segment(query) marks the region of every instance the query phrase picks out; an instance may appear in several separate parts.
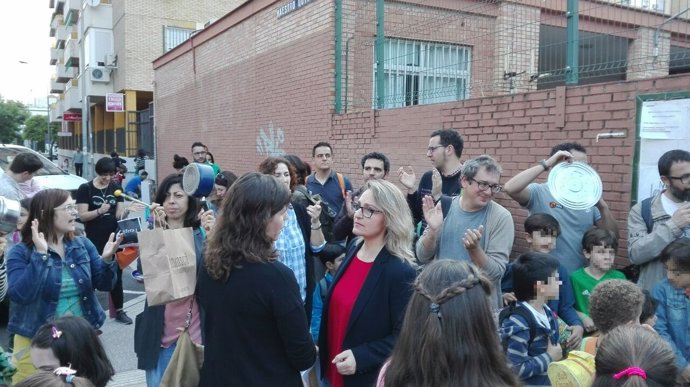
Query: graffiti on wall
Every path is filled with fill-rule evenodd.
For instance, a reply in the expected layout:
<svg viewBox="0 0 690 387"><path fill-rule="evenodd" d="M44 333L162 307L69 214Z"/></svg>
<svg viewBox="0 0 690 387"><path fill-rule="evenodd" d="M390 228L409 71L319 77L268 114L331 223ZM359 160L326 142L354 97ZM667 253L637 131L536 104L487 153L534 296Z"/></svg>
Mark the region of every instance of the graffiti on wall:
<svg viewBox="0 0 690 387"><path fill-rule="evenodd" d="M261 127L257 136L256 143L257 154L265 156L277 156L284 155L285 151L281 148L285 141L285 136L282 128L274 128L273 123L271 121L266 128Z"/></svg>

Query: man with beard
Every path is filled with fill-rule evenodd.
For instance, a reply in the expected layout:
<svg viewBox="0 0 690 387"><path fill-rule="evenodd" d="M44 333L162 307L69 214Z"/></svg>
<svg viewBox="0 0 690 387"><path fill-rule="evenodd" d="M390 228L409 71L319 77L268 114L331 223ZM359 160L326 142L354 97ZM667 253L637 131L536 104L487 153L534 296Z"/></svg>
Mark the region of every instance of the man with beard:
<svg viewBox="0 0 690 387"><path fill-rule="evenodd" d="M643 205L643 201L637 203L630 211L628 219L628 253L632 263L641 265L638 284L641 288L651 291L655 285L667 278L666 270L658 257L663 248L675 240L682 237L690 237L690 180L690 153L684 150L676 149L664 153L658 161L658 171L662 182L665 188L653 197L649 203ZM652 222L651 232L648 232L648 224ZM650 206L645 210L646 205Z"/></svg>
<svg viewBox="0 0 690 387"><path fill-rule="evenodd" d="M432 163L433 169L424 173L419 182L419 186L415 189L416 176L411 166L406 168L400 167L398 171L399 182L407 189L407 201L412 213L415 224L423 220L422 201L424 196L431 195L434 201L438 201L441 195L454 196L460 195L461 190L460 179L463 165L460 159L463 150L464 142L459 131L452 129L440 129L430 134L426 155ZM438 185L438 179L441 183L441 190L434 190L434 184ZM434 170L439 172L434 176ZM426 226L423 222L422 230Z"/></svg>
<svg viewBox="0 0 690 387"><path fill-rule="evenodd" d="M504 190L508 195L522 206L528 210L529 214L546 213L556 218L561 228L561 233L558 237L555 249L550 253L557 258L570 274L584 266L586 261L582 249L582 240L584 233L594 225L609 230L618 238L618 230L616 221L602 195L596 205L590 208L576 210L565 207L554 198L547 184L534 182L540 175L562 162L577 162L588 163L588 158L585 148L579 143L562 143L553 147L548 158L521 172L506 182Z"/></svg>

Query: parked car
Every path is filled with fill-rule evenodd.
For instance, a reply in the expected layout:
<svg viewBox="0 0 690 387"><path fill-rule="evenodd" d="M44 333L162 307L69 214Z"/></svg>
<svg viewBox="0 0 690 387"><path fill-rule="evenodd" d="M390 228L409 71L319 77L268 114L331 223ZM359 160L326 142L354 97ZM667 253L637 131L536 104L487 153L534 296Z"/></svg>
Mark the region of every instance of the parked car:
<svg viewBox="0 0 690 387"><path fill-rule="evenodd" d="M41 154L30 149L22 146L10 144L0 144L0 174L5 173L15 156L16 155L23 152L30 152L38 156L43 163L43 167L36 172L34 178L43 188L59 188L71 191L73 198L80 185L88 181L83 178L66 172L60 168Z"/></svg>

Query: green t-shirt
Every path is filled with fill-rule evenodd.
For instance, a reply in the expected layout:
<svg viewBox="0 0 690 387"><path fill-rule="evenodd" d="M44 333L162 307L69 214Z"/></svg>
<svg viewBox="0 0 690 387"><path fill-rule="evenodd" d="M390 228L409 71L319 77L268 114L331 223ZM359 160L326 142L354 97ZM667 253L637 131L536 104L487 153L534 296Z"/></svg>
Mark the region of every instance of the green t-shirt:
<svg viewBox="0 0 690 387"><path fill-rule="evenodd" d="M625 275L620 271L613 269L610 270L599 279L594 278L587 273L584 268L580 268L571 274L570 278L572 284L575 301L575 309L589 316L589 297L593 289L601 282L612 279L626 279Z"/></svg>

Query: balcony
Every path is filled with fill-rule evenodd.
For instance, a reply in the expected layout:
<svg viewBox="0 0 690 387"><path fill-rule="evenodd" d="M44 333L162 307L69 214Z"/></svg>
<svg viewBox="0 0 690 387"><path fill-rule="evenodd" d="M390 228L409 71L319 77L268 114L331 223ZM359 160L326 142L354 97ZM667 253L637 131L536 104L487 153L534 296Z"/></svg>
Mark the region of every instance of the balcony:
<svg viewBox="0 0 690 387"><path fill-rule="evenodd" d="M56 65L58 60L62 55L62 51L56 48L51 48L50 59L50 65Z"/></svg>
<svg viewBox="0 0 690 387"><path fill-rule="evenodd" d="M63 111L62 106L62 102L58 99L56 102L51 104L49 108L49 122L61 122L62 120Z"/></svg>
<svg viewBox="0 0 690 387"><path fill-rule="evenodd" d="M64 104L63 107L64 111L68 111L75 112L81 111L82 106L81 101L81 95L80 90L77 79L71 79L66 85L65 91L62 99Z"/></svg>
<svg viewBox="0 0 690 387"><path fill-rule="evenodd" d="M52 18L50 26L50 34L49 32L50 37L55 37L55 35L58 29L64 25L64 20L62 15L61 14L53 13Z"/></svg>
<svg viewBox="0 0 690 387"><path fill-rule="evenodd" d="M77 32L72 32L70 39L66 41L63 57L64 62L66 67L79 67L79 58L80 54L79 45L77 38Z"/></svg>
<svg viewBox="0 0 690 387"><path fill-rule="evenodd" d="M57 82L57 78L56 80L55 78L51 80L50 94L61 94L63 93L65 88L65 84L63 83Z"/></svg>
<svg viewBox="0 0 690 387"><path fill-rule="evenodd" d="M112 5L101 0L101 4L97 7L87 6L82 10L82 22L84 26L83 30L85 31L89 28L113 29L112 18Z"/></svg>
<svg viewBox="0 0 690 387"><path fill-rule="evenodd" d="M75 77L77 68L71 67L67 67L61 63L56 64L56 81L59 83L66 83L71 79Z"/></svg>
<svg viewBox="0 0 690 387"><path fill-rule="evenodd" d="M65 20L65 25L71 26L74 25L78 22L80 9L81 8L82 0L66 0L64 6L63 13Z"/></svg>
<svg viewBox="0 0 690 387"><path fill-rule="evenodd" d="M65 0L49 0L49 8L54 9L55 12L61 15L63 12Z"/></svg>

